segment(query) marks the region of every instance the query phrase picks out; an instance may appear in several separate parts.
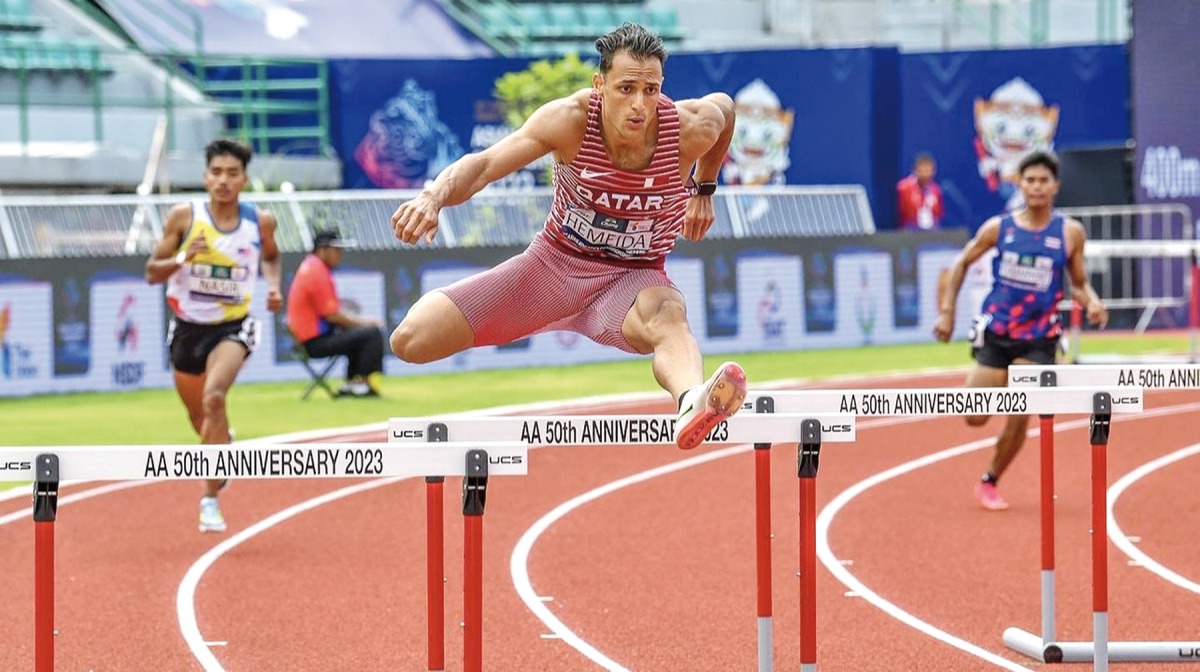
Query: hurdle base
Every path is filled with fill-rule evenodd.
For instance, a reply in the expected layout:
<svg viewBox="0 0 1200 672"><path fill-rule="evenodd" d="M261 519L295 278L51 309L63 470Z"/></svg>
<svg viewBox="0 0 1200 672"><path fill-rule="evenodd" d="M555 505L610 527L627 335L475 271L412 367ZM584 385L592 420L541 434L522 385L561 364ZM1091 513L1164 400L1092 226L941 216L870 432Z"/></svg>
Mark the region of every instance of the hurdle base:
<svg viewBox="0 0 1200 672"><path fill-rule="evenodd" d="M758 632L758 668L759 672L772 672L773 668L773 643L772 616L759 616L757 620Z"/></svg>
<svg viewBox="0 0 1200 672"><path fill-rule="evenodd" d="M1094 642L1052 642L1044 643L1041 637L1018 628L1010 627L1003 632L1003 641L1007 647L1038 661L1046 663L1090 663L1094 661ZM1108 642L1108 661L1113 662L1159 662L1200 663L1200 642Z"/></svg>

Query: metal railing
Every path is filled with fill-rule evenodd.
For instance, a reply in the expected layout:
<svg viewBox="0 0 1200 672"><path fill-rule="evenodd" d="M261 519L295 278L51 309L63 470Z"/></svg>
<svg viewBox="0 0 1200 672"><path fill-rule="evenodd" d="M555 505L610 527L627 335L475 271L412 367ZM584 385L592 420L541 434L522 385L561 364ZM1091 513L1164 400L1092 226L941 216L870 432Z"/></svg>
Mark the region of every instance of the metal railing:
<svg viewBox="0 0 1200 672"><path fill-rule="evenodd" d="M105 140L105 114L125 108L162 113L168 121L168 148L177 148L176 119L185 104L177 87L185 86L208 98L208 105L225 118L230 131L253 146L259 154L284 153L295 146L320 156L334 156L330 127L328 63L322 59L222 57L205 54L203 23L194 9L176 1L133 0L145 11L122 13L122 20L130 21L149 44L135 44L118 23L85 0L74 0L73 6L114 33L126 37L129 47L99 46L99 41L46 32L18 43L4 43L0 68L16 74L16 87L0 94L0 105L15 105L19 121L16 141L25 150L34 139L29 120L43 108L73 108L91 112L92 140L98 144ZM117 72L132 71L135 59L147 59L161 71L161 86L119 88L108 83Z"/></svg>
<svg viewBox="0 0 1200 672"><path fill-rule="evenodd" d="M167 213L175 203L208 198L203 194L148 195L0 196L0 258L36 258L147 255L160 235ZM724 187L715 198L716 221L708 234L710 238L858 235L874 234L875 227L864 188L859 185L820 186ZM279 222L277 241L284 252L303 252L310 248L312 231L334 226L365 249L401 248L390 226L390 218L397 206L419 192L412 190L244 193L242 199L274 214ZM487 189L464 204L443 210L441 224L433 246L453 247L523 245L542 227L552 194L549 188L517 191Z"/></svg>
<svg viewBox="0 0 1200 672"><path fill-rule="evenodd" d="M1061 214L1081 220L1088 235L1085 258L1089 281L1111 311L1118 326L1128 326L1141 333L1156 319L1181 326L1188 322L1183 310L1193 302L1192 269L1196 263L1197 245L1191 211L1183 204L1099 206L1060 209ZM1065 301L1063 307L1070 307L1070 301Z"/></svg>

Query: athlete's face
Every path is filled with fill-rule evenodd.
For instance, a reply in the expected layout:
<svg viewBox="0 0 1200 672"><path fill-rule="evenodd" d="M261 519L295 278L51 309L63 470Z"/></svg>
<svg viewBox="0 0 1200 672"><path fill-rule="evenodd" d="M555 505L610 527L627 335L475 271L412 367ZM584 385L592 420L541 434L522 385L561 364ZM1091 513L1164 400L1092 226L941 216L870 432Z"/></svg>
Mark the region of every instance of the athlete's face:
<svg viewBox="0 0 1200 672"><path fill-rule="evenodd" d="M657 105L663 80L662 64L656 57L638 61L624 50L614 55L611 69L605 74L595 73L593 80L594 86L599 90L603 101L603 113L605 130L624 137L641 136L655 119Z"/></svg>
<svg viewBox="0 0 1200 672"><path fill-rule="evenodd" d="M247 179L244 166L239 159L231 155L218 155L213 158L207 167L204 176L205 187L211 198L218 203L224 203L236 201L239 194L246 185Z"/></svg>
<svg viewBox="0 0 1200 672"><path fill-rule="evenodd" d="M1020 176L1020 186L1025 202L1028 207L1042 208L1051 207L1059 189L1059 182L1049 168L1039 165L1029 166Z"/></svg>

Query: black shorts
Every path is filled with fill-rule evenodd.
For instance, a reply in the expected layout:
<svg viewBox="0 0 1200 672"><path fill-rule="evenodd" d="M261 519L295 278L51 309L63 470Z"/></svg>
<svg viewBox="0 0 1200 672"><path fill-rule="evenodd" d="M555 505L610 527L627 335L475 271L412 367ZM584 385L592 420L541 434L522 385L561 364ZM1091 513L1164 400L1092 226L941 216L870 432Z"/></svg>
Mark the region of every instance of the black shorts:
<svg viewBox="0 0 1200 672"><path fill-rule="evenodd" d="M173 318L168 329L167 342L172 366L178 372L196 375L205 374L207 357L222 340L230 340L240 343L246 348L246 358L254 351L260 339L260 322L248 316L237 320L213 324L196 324Z"/></svg>
<svg viewBox="0 0 1200 672"><path fill-rule="evenodd" d="M995 368L1006 368L1018 359L1027 360L1033 364L1052 365L1056 360L1059 337L1043 338L1028 340L1015 340L998 335L984 328L981 345L976 338L972 340L972 355L976 362L982 365Z"/></svg>

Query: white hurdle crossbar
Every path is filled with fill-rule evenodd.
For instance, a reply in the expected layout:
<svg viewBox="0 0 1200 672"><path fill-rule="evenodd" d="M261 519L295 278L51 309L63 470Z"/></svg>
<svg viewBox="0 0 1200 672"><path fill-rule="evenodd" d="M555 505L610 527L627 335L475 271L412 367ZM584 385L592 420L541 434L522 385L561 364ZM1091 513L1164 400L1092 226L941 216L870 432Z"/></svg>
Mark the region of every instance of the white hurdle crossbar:
<svg viewBox="0 0 1200 672"><path fill-rule="evenodd" d="M425 442L398 447L387 443L348 443L176 445L151 445L126 447L82 446L0 447L0 456L7 468L0 472L5 480L36 481L39 475L35 466L38 455L53 454L59 457L59 480L150 480L383 477L411 477L429 474L467 475L466 456L471 449L488 450L491 475L525 475L527 446L521 442L476 441L472 444L458 443L453 445Z"/></svg>
<svg viewBox="0 0 1200 672"><path fill-rule="evenodd" d="M742 413L719 423L706 437L705 444L754 444L756 456L756 542L758 608L756 621L759 672L771 672L773 661L772 621L770 603L770 508L769 449L772 443L797 443L802 525L801 550L801 615L812 613L815 608L815 484L820 442L849 443L856 439L856 418L851 414L771 414L769 399L757 405L757 413ZM472 416L448 418L394 418L389 421L389 442L493 439L518 440L541 446L627 445L674 445L675 415L573 415L569 416ZM443 599L441 481L427 477L428 592L431 671L441 655ZM801 634L802 662L808 651L815 661L815 639ZM804 672L816 667L802 664Z"/></svg>
<svg viewBox="0 0 1200 672"><path fill-rule="evenodd" d="M1108 642L1107 581L1106 576L1094 576L1094 642L1059 642L1056 638L1054 495L1053 449L1054 445L1054 414L1045 413L1040 416L1042 457L1041 462L1041 533L1042 541L1041 606L1041 634L1037 635L1016 627L1008 627L1003 634L1003 640L1008 647L1034 659L1044 662L1095 662L1102 658L1122 662L1200 662L1200 641ZM1115 364L1095 365L1079 364L1075 365L1012 365L1008 370L1009 387L1028 389L1063 389L1058 386L1098 386L1123 389L1200 389L1200 364ZM1097 574L1107 550L1107 521L1106 484L1093 488L1093 574Z"/></svg>
<svg viewBox="0 0 1200 672"><path fill-rule="evenodd" d="M521 442L478 441L471 444L425 443L397 446L384 443L318 443L294 444L150 445L132 447L72 446L0 447L0 474L7 480L33 480L35 607L35 672L54 672L54 537L59 483L70 480L156 480L384 477L413 477L439 473L464 476L464 517L469 507L477 510L476 521L482 516L483 493L488 476L526 475L528 446ZM482 619L481 609L467 610L466 621ZM468 551L467 574L480 569L482 563L473 563ZM478 666L465 668L470 672L480 672Z"/></svg>
<svg viewBox="0 0 1200 672"><path fill-rule="evenodd" d="M389 420L389 442L425 441L432 425L445 425L447 439L457 442L487 440L520 441L532 445L556 446L674 444L675 415L572 415L568 416L479 416L449 418L442 420L431 418L393 418ZM846 429L822 438L827 442L854 442L856 433L854 417L836 413L808 414L779 413L766 415L736 415L717 424L704 441L709 444L738 444L800 442L803 420L815 420L828 427L837 425Z"/></svg>
<svg viewBox="0 0 1200 672"><path fill-rule="evenodd" d="M1093 439L1093 453L1098 441L1107 445L1109 421L1112 413L1137 413L1143 410L1143 394L1141 389L1109 385L1026 389L966 387L944 389L928 388L837 390L792 390L749 392L743 406L743 411L756 408L766 402L776 411L789 413L852 414L860 416L947 415L1016 415L1065 413L1090 414L1096 433ZM802 671L815 670L815 652L806 657L802 635ZM812 625L802 624L802 630Z"/></svg>
<svg viewBox="0 0 1200 672"><path fill-rule="evenodd" d="M1015 390L1006 387L992 388L983 387L838 390L795 390L748 393L742 409L751 409L760 397L771 397L777 413L831 415L846 414L864 417L919 415L1016 415L1039 414L1093 414L1096 395L1101 392L1111 397L1111 413L1141 413L1143 397L1141 390L1115 386L1058 387L1054 389L1032 388Z"/></svg>

